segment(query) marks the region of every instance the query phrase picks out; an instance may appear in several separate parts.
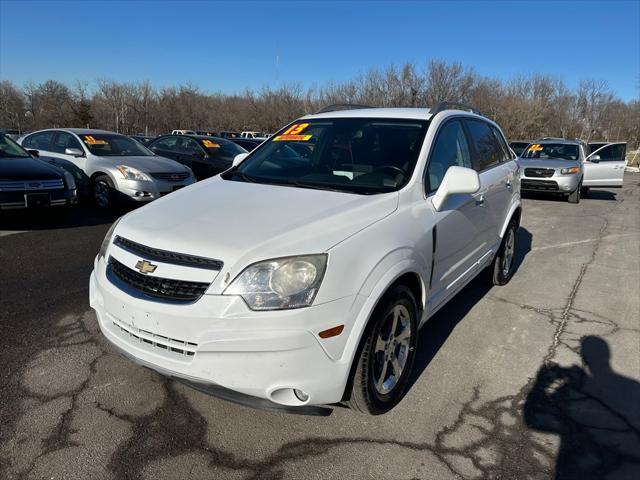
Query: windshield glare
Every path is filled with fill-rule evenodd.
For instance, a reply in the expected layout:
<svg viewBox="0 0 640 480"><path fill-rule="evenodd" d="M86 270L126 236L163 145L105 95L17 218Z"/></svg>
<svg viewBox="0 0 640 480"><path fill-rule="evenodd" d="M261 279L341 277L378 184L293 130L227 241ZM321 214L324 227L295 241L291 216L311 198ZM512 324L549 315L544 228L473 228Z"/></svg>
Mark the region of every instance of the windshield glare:
<svg viewBox="0 0 640 480"><path fill-rule="evenodd" d="M558 159L575 161L579 159L579 146L574 144L542 143L544 144L530 144L526 151L521 157L527 159Z"/></svg>
<svg viewBox="0 0 640 480"><path fill-rule="evenodd" d="M0 135L0 158L29 158L30 156L24 149L11 139L4 135Z"/></svg>
<svg viewBox="0 0 640 480"><path fill-rule="evenodd" d="M236 168L224 175L225 179L331 190L363 194L375 194L399 190L409 181L417 160L427 128L427 122L389 119L346 118L338 119L299 121L273 137L252 154Z"/></svg>
<svg viewBox="0 0 640 480"><path fill-rule="evenodd" d="M80 139L92 154L99 156L153 156L154 154L140 143L126 136L115 134L100 134L95 133L91 134L83 134L79 135Z"/></svg>

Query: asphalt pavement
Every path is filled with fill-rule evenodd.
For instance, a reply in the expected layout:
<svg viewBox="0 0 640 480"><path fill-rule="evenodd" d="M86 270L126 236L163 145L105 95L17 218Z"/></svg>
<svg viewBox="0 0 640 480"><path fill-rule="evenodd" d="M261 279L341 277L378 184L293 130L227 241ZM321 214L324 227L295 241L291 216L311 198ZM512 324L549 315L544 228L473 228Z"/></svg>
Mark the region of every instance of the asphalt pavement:
<svg viewBox="0 0 640 480"><path fill-rule="evenodd" d="M328 418L259 411L210 397L134 364L115 353L101 337L95 317L88 305L88 278L102 238L115 217L83 205L67 216L0 216L0 474L2 479L391 479L459 479L491 478L514 479L585 478L640 479L640 174L627 174L623 190L597 190L576 205L549 196L526 197L518 247L518 269L508 286L489 288L475 280L422 328L412 387L399 405L385 416L369 417L338 406Z"/></svg>

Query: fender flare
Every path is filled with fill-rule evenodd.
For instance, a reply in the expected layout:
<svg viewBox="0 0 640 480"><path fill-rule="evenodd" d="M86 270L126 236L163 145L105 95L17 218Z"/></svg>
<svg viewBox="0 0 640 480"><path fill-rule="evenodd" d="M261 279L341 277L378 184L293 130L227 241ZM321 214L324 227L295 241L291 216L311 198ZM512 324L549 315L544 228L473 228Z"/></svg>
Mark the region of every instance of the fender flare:
<svg viewBox="0 0 640 480"><path fill-rule="evenodd" d="M520 198L516 199L510 207L508 214L505 218L505 220L502 226L499 237L502 239L511 220L515 214L519 211L519 215L520 215L518 224L520 224L522 219L522 207Z"/></svg>
<svg viewBox="0 0 640 480"><path fill-rule="evenodd" d="M422 289L422 297L425 298L425 286L423 278L420 274L414 259L410 258L405 258L396 263L379 277L376 281L372 281L372 276L383 262L379 263L365 283L359 294L366 298L355 320L348 339L343 349L342 356L342 361L351 365L355 359L355 355L372 314L382 297L393 283L403 275L408 273L415 274L419 277ZM365 289L370 290L367 294ZM419 324L421 319L417 319ZM424 304L422 308L424 311Z"/></svg>

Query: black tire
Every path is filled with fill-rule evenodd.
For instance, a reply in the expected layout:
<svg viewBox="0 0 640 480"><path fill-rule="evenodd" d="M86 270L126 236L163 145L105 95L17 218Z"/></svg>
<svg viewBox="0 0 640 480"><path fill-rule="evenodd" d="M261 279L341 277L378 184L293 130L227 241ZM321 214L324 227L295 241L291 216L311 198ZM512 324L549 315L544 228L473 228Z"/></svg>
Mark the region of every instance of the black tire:
<svg viewBox="0 0 640 480"><path fill-rule="evenodd" d="M568 203L577 204L580 202L581 193L582 189L582 183L580 182L578 186L574 191L569 194L568 199Z"/></svg>
<svg viewBox="0 0 640 480"><path fill-rule="evenodd" d="M589 194L589 187L582 187L581 192L581 197L583 198L587 198Z"/></svg>
<svg viewBox="0 0 640 480"><path fill-rule="evenodd" d="M115 195L114 194L115 187L111 179L106 175L100 175L93 180L93 199L96 206L102 209L108 209L114 206Z"/></svg>
<svg viewBox="0 0 640 480"><path fill-rule="evenodd" d="M354 362L354 369L350 383L351 387L350 397L347 403L353 410L372 415L383 414L390 410L402 399L408 387L416 351L418 332L418 311L415 299L410 289L402 285L398 285L389 290L380 301L371 318L370 323L363 337ZM409 328L409 335L406 342L395 341L406 331L407 324ZM396 329L391 336L391 327L394 323L394 315L397 311L400 316L396 318ZM391 359L392 356L400 370L399 378L396 378L394 365ZM379 350L379 341L385 344L384 350ZM387 377L386 372L390 367L391 371ZM387 334L387 340L382 339ZM385 393L387 383L389 388Z"/></svg>
<svg viewBox="0 0 640 480"><path fill-rule="evenodd" d="M516 221L512 219L509 224L504 234L502 242L492 263L485 269L484 273L485 281L491 285L495 286L499 286L507 284L513 275L514 271L514 265L515 253L517 249L518 227ZM513 243L510 245L510 238L512 238ZM510 259L507 257L510 253Z"/></svg>

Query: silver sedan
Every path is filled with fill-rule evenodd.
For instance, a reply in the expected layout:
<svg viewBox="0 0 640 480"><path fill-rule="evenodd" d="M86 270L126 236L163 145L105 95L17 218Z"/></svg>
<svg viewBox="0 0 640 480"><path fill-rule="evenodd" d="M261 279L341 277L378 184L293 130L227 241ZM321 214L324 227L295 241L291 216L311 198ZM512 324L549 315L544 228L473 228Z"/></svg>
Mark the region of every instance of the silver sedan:
<svg viewBox="0 0 640 480"><path fill-rule="evenodd" d="M90 129L51 129L34 132L24 137L18 142L26 149L41 156L56 159L56 164L63 163L62 167L73 172L79 185L84 185L86 191L90 192L99 208L107 208L122 199L138 202L148 202L195 182L195 177L189 168L175 161L158 156L137 142L126 136L107 131Z"/></svg>

